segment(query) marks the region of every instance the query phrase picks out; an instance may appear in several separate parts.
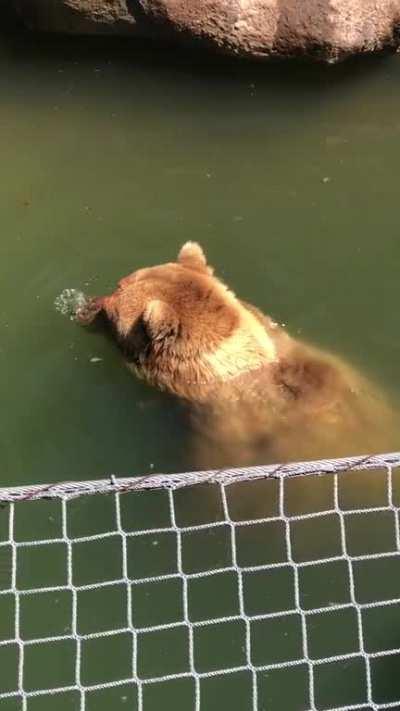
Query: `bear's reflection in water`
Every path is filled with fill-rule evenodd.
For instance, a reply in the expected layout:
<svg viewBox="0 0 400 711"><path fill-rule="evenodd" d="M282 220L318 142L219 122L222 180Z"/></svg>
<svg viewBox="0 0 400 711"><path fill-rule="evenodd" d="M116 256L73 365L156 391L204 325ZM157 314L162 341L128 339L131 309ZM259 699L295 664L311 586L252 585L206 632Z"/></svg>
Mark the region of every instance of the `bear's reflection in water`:
<svg viewBox="0 0 400 711"><path fill-rule="evenodd" d="M254 306L242 301L215 276L199 244L188 242L182 247L176 262L138 270L121 280L115 292L108 296L93 298L76 313L77 320L84 325L96 321L108 324L129 368L138 376L151 384L180 398L188 407L196 431L194 465L198 468L236 466L389 451L398 445L398 418L380 390L341 359L295 339Z"/></svg>

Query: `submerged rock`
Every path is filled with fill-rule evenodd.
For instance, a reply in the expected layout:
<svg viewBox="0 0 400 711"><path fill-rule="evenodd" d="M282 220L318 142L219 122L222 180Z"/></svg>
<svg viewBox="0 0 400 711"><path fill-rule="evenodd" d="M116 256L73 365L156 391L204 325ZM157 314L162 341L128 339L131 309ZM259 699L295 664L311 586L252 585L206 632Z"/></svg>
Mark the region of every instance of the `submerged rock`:
<svg viewBox="0 0 400 711"><path fill-rule="evenodd" d="M400 43L400 0L9 0L15 6L26 25L35 30L82 34L88 33L126 35L165 39L177 42L202 44L207 48L215 48L231 54L261 58L296 56L300 55L328 61L334 61L356 53L377 51L386 48L397 48Z"/></svg>

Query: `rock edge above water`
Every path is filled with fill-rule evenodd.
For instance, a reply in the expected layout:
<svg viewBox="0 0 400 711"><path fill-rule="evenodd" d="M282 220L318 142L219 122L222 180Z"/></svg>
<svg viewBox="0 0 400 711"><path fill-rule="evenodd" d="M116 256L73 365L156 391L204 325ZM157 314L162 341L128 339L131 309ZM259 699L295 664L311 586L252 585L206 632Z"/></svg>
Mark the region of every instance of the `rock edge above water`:
<svg viewBox="0 0 400 711"><path fill-rule="evenodd" d="M55 32L71 34L99 34L126 35L184 44L200 44L206 49L217 49L229 54L245 57L261 58L303 56L324 61L333 62L354 54L399 48L400 42L400 0L2 0L12 4L26 26L35 31Z"/></svg>

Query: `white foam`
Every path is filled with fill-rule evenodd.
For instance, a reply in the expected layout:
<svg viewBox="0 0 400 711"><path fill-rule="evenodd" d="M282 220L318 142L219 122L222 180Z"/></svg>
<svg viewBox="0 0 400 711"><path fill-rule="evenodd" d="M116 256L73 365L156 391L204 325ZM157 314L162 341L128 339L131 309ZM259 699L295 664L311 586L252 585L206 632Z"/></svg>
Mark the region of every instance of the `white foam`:
<svg viewBox="0 0 400 711"><path fill-rule="evenodd" d="M68 317L74 321L77 311L87 305L88 299L86 295L82 291L71 288L66 288L56 298L54 302L55 309L63 315Z"/></svg>

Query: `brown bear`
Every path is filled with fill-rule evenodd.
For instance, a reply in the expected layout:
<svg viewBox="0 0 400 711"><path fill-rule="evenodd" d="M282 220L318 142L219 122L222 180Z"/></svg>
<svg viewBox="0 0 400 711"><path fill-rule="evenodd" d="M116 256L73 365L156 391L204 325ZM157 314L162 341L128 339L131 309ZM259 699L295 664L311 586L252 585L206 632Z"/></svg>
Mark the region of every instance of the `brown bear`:
<svg viewBox="0 0 400 711"><path fill-rule="evenodd" d="M108 324L127 364L135 374L152 384L177 396L189 405L198 432L196 466L227 466L340 456L388 450L396 445L395 417L379 390L339 358L292 338L286 331L254 306L239 299L222 281L215 277L200 246L188 241L180 251L176 262L138 270L121 280L115 292L110 295L92 299L75 314L79 323L88 325L100 316Z"/></svg>

